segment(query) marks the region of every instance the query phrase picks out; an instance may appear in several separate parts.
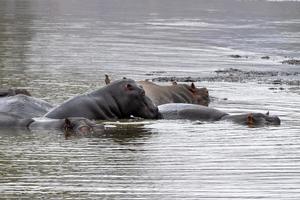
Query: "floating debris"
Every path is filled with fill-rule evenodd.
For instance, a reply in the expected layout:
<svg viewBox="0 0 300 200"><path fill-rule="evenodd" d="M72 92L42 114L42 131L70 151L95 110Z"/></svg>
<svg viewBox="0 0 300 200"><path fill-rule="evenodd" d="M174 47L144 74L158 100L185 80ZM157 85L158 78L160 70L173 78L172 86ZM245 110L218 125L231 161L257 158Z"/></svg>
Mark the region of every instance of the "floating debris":
<svg viewBox="0 0 300 200"><path fill-rule="evenodd" d="M270 57L268 56L262 56L261 59L270 59Z"/></svg>

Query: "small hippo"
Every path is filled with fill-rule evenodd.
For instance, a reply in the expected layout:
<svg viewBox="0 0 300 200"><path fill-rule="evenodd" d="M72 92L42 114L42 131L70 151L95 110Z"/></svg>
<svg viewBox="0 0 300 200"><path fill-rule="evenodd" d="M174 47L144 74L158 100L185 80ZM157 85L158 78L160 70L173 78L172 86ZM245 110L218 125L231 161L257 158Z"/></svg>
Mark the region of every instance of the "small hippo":
<svg viewBox="0 0 300 200"><path fill-rule="evenodd" d="M156 106L169 103L188 103L201 105L208 106L209 102L209 94L207 88L197 88L194 83L189 84L191 85L185 84L179 84L175 82L171 83L173 84L169 86L161 86L149 81L139 81L138 83L143 87L146 93L154 103Z"/></svg>
<svg viewBox="0 0 300 200"><path fill-rule="evenodd" d="M171 104L166 104L158 106L160 114L162 119L187 119L191 120L210 121L215 121L226 120L231 121L238 124L245 125L252 127L267 125L280 125L281 121L277 116L270 116L269 113L265 114L259 113L249 113L245 114L231 115L225 112L215 109L199 105L175 103L169 103Z"/></svg>
<svg viewBox="0 0 300 200"><path fill-rule="evenodd" d="M144 118L149 119L154 119L158 118L158 109L152 102L150 98L145 95L145 92L142 87L138 86L134 80L130 79L122 79L110 83L102 88L92 92L74 97L68 100L52 110L45 115L46 118L61 119L71 117L83 117L88 119L103 120L121 119L130 118L131 116Z"/></svg>

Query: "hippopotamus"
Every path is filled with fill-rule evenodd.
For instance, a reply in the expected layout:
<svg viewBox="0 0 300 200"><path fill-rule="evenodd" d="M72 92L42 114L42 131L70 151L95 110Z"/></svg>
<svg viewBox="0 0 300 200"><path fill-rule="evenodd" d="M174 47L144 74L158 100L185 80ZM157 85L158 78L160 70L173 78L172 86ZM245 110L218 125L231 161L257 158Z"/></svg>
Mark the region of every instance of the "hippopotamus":
<svg viewBox="0 0 300 200"><path fill-rule="evenodd" d="M231 121L238 124L245 125L252 127L267 125L280 125L281 122L278 116L270 116L269 113L265 114L259 113L252 113L240 114L232 115L222 111L204 106L200 105L187 104L181 103L169 103L171 104L166 104L158 106L160 114L162 119L187 119L191 120L210 121L220 121L222 120Z"/></svg>
<svg viewBox="0 0 300 200"><path fill-rule="evenodd" d="M0 112L0 128L8 128L32 130L59 130L64 131L66 136L77 134L75 135L84 135L92 133L102 133L105 127L101 124L96 124L95 122L85 118L79 117L73 117L62 119L58 119L36 118L31 118L27 119L15 114L3 112Z"/></svg>
<svg viewBox="0 0 300 200"><path fill-rule="evenodd" d="M37 117L41 117L53 108L53 106L49 103L40 99L39 99L29 96L23 94L19 94L17 95L0 98L0 112L4 112L18 115L22 118L27 119Z"/></svg>
<svg viewBox="0 0 300 200"><path fill-rule="evenodd" d="M138 83L143 87L146 93L154 103L156 106L169 103L187 103L208 106L209 102L209 96L207 88L197 88L194 83L189 84L191 85L185 84L181 84L173 83L172 85L168 86L161 86L149 81L139 81Z"/></svg>
<svg viewBox="0 0 300 200"><path fill-rule="evenodd" d="M52 129L60 130L64 131L64 132L66 136L75 135L85 135L93 133L103 133L104 129L104 125L100 124L96 124L95 121L92 121L88 119L81 117L69 117L71 118L59 119L38 118L33 118L34 121L29 124L28 128L31 130L54 130Z"/></svg>
<svg viewBox="0 0 300 200"><path fill-rule="evenodd" d="M88 119L103 120L123 119L132 117L131 116L144 118L149 119L157 119L159 114L157 106L155 106L149 97L145 95L144 89L137 84L134 80L130 79L123 79L112 82L105 86L95 91L85 94L73 97L68 100L57 107L53 109L43 116L50 118L59 119L70 117L84 117Z"/></svg>
<svg viewBox="0 0 300 200"><path fill-rule="evenodd" d="M0 97L4 97L13 96L19 94L28 95L26 96L31 96L31 94L25 89L0 89Z"/></svg>

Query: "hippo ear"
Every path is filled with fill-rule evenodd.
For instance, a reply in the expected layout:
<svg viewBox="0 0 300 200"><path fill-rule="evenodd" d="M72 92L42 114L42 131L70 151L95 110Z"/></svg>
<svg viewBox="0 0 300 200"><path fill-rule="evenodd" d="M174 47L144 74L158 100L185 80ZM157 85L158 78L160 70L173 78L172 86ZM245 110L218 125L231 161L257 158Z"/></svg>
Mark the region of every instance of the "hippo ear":
<svg viewBox="0 0 300 200"><path fill-rule="evenodd" d="M269 110L266 114L266 116L269 116Z"/></svg>
<svg viewBox="0 0 300 200"><path fill-rule="evenodd" d="M254 120L253 115L251 112L247 117L247 125L251 127L252 126L254 125Z"/></svg>
<svg viewBox="0 0 300 200"><path fill-rule="evenodd" d="M196 93L196 85L195 87L194 83L191 83L190 87L192 88L188 89L194 94Z"/></svg>
<svg viewBox="0 0 300 200"><path fill-rule="evenodd" d="M126 84L125 87L126 90L134 90L134 87L130 84Z"/></svg>
<svg viewBox="0 0 300 200"><path fill-rule="evenodd" d="M172 85L177 85L177 82L176 81L172 81Z"/></svg>
<svg viewBox="0 0 300 200"><path fill-rule="evenodd" d="M196 85L195 87L194 83L191 83L191 87L192 89L196 89Z"/></svg>

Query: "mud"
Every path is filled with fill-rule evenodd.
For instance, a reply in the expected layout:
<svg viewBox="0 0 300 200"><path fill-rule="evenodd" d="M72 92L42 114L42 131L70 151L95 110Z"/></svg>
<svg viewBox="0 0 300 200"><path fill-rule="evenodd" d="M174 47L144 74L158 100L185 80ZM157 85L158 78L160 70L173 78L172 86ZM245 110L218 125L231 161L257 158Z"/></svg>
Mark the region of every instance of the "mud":
<svg viewBox="0 0 300 200"><path fill-rule="evenodd" d="M286 64L295 65L300 65L300 60L292 59L288 60L286 60L282 61L282 64Z"/></svg>
<svg viewBox="0 0 300 200"><path fill-rule="evenodd" d="M169 77L165 76L157 77L152 79L153 82L170 82L174 81L179 82L199 82L203 81L212 82L239 82L243 83L248 82L254 82L270 84L277 85L284 85L282 84L291 85L300 85L300 72L296 72L274 71L246 71L238 69L232 68L228 69L217 70L210 74L212 75L204 76L198 76L193 77L189 76L185 77L174 77L176 76Z"/></svg>

